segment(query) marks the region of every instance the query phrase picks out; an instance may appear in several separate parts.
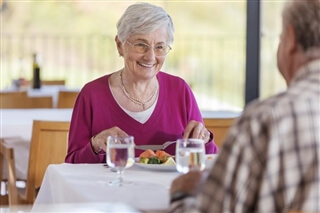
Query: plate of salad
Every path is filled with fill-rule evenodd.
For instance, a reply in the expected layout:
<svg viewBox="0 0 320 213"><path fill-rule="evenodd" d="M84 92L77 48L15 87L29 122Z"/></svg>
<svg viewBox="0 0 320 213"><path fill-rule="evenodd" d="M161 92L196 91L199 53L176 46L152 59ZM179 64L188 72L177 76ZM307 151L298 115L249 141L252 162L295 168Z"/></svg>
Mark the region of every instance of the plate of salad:
<svg viewBox="0 0 320 213"><path fill-rule="evenodd" d="M140 167L147 169L165 171L177 171L176 168L176 163L174 157L162 150L157 150L155 153L153 150L149 149L140 154L140 156L135 160L135 164Z"/></svg>

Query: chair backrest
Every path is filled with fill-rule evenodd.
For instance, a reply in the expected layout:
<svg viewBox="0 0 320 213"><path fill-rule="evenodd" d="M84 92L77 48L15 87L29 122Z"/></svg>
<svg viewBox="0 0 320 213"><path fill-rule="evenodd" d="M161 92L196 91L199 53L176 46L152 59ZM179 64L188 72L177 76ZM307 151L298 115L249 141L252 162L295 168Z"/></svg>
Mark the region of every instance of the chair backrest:
<svg viewBox="0 0 320 213"><path fill-rule="evenodd" d="M51 96L45 96L41 97L27 97L25 101L26 101L25 108L53 108L53 100Z"/></svg>
<svg viewBox="0 0 320 213"><path fill-rule="evenodd" d="M65 85L65 80L42 80L41 83L43 85Z"/></svg>
<svg viewBox="0 0 320 213"><path fill-rule="evenodd" d="M53 101L51 96L41 97L28 97L27 92L25 91L17 92L0 92L0 107L1 109L5 109L12 108L10 109L17 108L15 109L22 108L53 108Z"/></svg>
<svg viewBox="0 0 320 213"><path fill-rule="evenodd" d="M41 85L65 85L65 80L41 80ZM32 81L31 80L27 82L28 85L32 85Z"/></svg>
<svg viewBox="0 0 320 213"><path fill-rule="evenodd" d="M7 182L8 194L2 195L0 197L0 202L1 206L7 205L10 204L14 205L18 203L18 194L16 186L15 162L14 159L14 152L13 148L6 146L3 140L1 138L0 143L0 192L1 190L2 181L4 181L3 176L4 163L6 160L6 163L8 171L8 176L6 182Z"/></svg>
<svg viewBox="0 0 320 213"><path fill-rule="evenodd" d="M64 162L67 151L67 141L70 123L71 122L65 121L40 121L34 120L33 125L32 139L31 140L30 151L28 167L28 172L26 186L26 193L27 203L33 203L35 198L35 189L41 186L42 181L46 170L49 164L59 164Z"/></svg>
<svg viewBox="0 0 320 213"><path fill-rule="evenodd" d="M216 144L220 149L226 136L235 119L236 118L204 118L204 121L206 128L210 130L214 135L214 140Z"/></svg>
<svg viewBox="0 0 320 213"><path fill-rule="evenodd" d="M0 92L0 107L1 109L10 108L25 108L25 101L24 101L27 97L27 92L25 91L18 91L16 92Z"/></svg>
<svg viewBox="0 0 320 213"><path fill-rule="evenodd" d="M79 93L80 92L74 91L59 91L58 97L58 101L57 108L73 108L76 100Z"/></svg>

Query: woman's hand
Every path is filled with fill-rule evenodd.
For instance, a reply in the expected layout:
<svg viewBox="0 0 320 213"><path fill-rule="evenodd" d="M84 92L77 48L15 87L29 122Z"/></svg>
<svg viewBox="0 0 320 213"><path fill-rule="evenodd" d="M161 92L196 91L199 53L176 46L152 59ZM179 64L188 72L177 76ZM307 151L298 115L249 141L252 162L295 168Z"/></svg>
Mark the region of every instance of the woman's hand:
<svg viewBox="0 0 320 213"><path fill-rule="evenodd" d="M112 128L104 130L99 133L91 138L91 143L93 150L94 148L95 153L99 153L102 150L106 151L106 147L107 139L108 136L128 136L126 132L117 127L112 127Z"/></svg>
<svg viewBox="0 0 320 213"><path fill-rule="evenodd" d="M193 120L189 122L184 132L183 138L198 138L204 140L206 144L210 139L210 132L205 128L201 122L195 121Z"/></svg>

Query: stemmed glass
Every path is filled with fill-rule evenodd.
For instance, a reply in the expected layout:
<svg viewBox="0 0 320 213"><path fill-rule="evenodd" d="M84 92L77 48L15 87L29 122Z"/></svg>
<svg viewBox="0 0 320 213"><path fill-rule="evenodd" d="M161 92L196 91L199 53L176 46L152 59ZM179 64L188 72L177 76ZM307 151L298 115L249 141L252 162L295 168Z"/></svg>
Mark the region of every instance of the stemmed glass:
<svg viewBox="0 0 320 213"><path fill-rule="evenodd" d="M203 140L201 139L190 138L186 139L178 139L176 145L176 164L177 170L181 173L186 173L190 171L191 170L197 170L201 171L205 169L205 158L206 160L205 151L205 144Z"/></svg>
<svg viewBox="0 0 320 213"><path fill-rule="evenodd" d="M125 169L130 167L133 166L134 162L134 137L132 136L127 136L123 137L119 136L108 136L107 141L107 150L106 148L107 154L106 152L107 158L107 164L111 167L117 170L117 179L108 183L111 185L117 186L121 186L125 183L124 181L123 174Z"/></svg>

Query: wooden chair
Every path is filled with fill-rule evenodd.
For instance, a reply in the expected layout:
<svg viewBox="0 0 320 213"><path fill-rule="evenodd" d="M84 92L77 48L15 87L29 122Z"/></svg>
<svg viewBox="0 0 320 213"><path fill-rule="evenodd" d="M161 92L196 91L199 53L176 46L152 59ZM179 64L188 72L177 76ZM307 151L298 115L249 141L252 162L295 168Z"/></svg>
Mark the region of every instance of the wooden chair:
<svg viewBox="0 0 320 213"><path fill-rule="evenodd" d="M67 152L67 140L69 129L70 122L64 121L36 121L36 119L33 123L33 127L32 138L30 146L30 150L28 166L28 171L26 183L26 187L22 192L13 187L9 189L8 197L9 205L20 204L33 204L37 194L37 191L41 185L45 172L49 164L58 164L63 163ZM15 186L16 180L14 172L11 172L13 178L8 178L8 186ZM9 153L13 151L5 146L1 146L1 153ZM11 155L5 154L6 159L13 159ZM11 164L7 166L12 169L12 160L6 162ZM0 165L3 165L3 160L4 159L0 158Z"/></svg>
<svg viewBox="0 0 320 213"><path fill-rule="evenodd" d="M65 80L41 80L41 85L65 85ZM27 80L27 85L31 86L32 84L32 80L28 81Z"/></svg>
<svg viewBox="0 0 320 213"><path fill-rule="evenodd" d="M27 92L25 91L17 92L0 92L0 108L3 109L7 109L12 108L10 109L29 108L53 108L53 101L51 96L39 97L28 97Z"/></svg>
<svg viewBox="0 0 320 213"><path fill-rule="evenodd" d="M53 108L53 100L51 96L45 96L43 97L27 97L25 101L25 108Z"/></svg>
<svg viewBox="0 0 320 213"><path fill-rule="evenodd" d="M57 108L73 108L77 97L79 93L80 92L72 91L59 91L58 97L58 101Z"/></svg>
<svg viewBox="0 0 320 213"><path fill-rule="evenodd" d="M227 134L235 119L236 118L204 118L204 121L206 128L213 132L214 136L214 140L216 144L220 149Z"/></svg>
<svg viewBox="0 0 320 213"><path fill-rule="evenodd" d="M16 199L18 198L16 184L15 164L14 157L14 152L13 148L8 147L5 145L3 140L1 138L0 145L0 191L2 191L1 189L2 185L2 181L6 182L8 193L0 196L0 202L1 206L4 206L9 204L17 204L18 200ZM7 180L3 180L3 171L4 159L6 159L8 174Z"/></svg>
<svg viewBox="0 0 320 213"><path fill-rule="evenodd" d="M16 92L0 92L0 107L1 109L10 108L25 108L25 101L24 101L27 97L27 92L25 91L18 91Z"/></svg>
<svg viewBox="0 0 320 213"><path fill-rule="evenodd" d="M65 80L42 80L41 83L43 85L65 85Z"/></svg>

